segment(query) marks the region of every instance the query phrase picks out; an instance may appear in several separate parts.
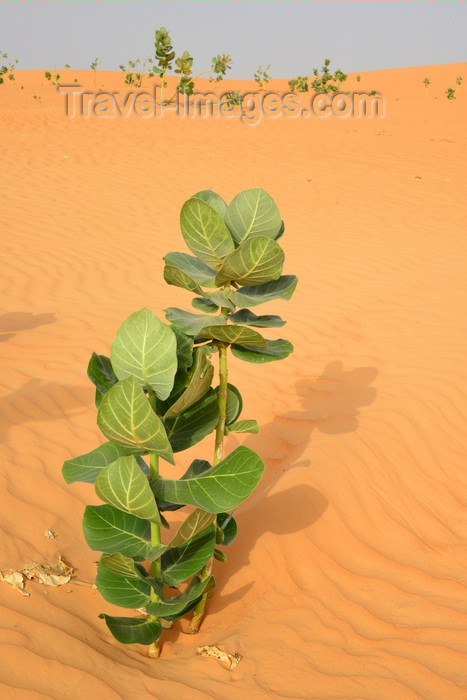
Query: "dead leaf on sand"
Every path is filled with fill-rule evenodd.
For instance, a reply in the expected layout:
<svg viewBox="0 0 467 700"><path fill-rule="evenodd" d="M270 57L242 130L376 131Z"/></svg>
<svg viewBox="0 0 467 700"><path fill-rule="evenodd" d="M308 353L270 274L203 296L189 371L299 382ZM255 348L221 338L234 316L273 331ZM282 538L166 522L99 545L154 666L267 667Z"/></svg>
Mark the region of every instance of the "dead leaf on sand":
<svg viewBox="0 0 467 700"><path fill-rule="evenodd" d="M242 658L240 654L236 653L233 655L220 649L218 646L213 645L213 646L206 645L197 648L197 653L202 656L215 658L216 659L224 664L226 664L229 669L232 670L236 667L241 659Z"/></svg>
<svg viewBox="0 0 467 700"><path fill-rule="evenodd" d="M22 595L29 596L30 594L24 590L24 581L23 576L20 572L12 570L5 570L0 572L0 581L6 582L13 586L13 588L17 589Z"/></svg>
<svg viewBox="0 0 467 700"><path fill-rule="evenodd" d="M44 585L53 586L59 586L67 584L70 580L73 573L73 568L65 563L60 556L57 564L38 564L35 562L25 565L21 571L16 571L11 569L0 572L0 580L8 583L18 590L24 595L29 596L30 594L24 590L24 579L38 582Z"/></svg>

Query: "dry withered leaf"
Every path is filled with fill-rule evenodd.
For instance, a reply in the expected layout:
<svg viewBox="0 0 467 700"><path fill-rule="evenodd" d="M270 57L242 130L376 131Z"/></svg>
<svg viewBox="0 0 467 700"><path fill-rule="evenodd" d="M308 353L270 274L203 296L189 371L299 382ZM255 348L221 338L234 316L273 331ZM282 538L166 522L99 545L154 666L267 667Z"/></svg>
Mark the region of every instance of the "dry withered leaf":
<svg viewBox="0 0 467 700"><path fill-rule="evenodd" d="M239 662L242 658L240 654L236 653L233 655L220 649L217 645L208 646L210 645L206 645L197 648L197 653L202 656L214 658L227 665L230 670L236 668Z"/></svg>
<svg viewBox="0 0 467 700"><path fill-rule="evenodd" d="M22 573L17 571L11 570L0 571L0 581L6 582L13 586L13 588L17 589L22 595L29 596L30 594L24 590L24 581Z"/></svg>
<svg viewBox="0 0 467 700"><path fill-rule="evenodd" d="M25 566L22 570L22 573L30 580L35 580L42 584L52 586L58 586L67 584L70 580L73 572L73 568L69 566L59 557L58 564L38 564L34 562Z"/></svg>
<svg viewBox="0 0 467 700"><path fill-rule="evenodd" d="M64 585L69 582L73 573L73 568L65 563L60 556L56 564L38 564L35 562L25 565L21 571L16 571L11 569L5 570L0 572L0 580L8 583L18 590L24 595L29 596L30 594L24 590L24 585L25 579L35 581L48 586L57 586Z"/></svg>
<svg viewBox="0 0 467 700"><path fill-rule="evenodd" d="M51 539L55 539L57 538L57 534L52 532L51 530L46 530L43 537Z"/></svg>

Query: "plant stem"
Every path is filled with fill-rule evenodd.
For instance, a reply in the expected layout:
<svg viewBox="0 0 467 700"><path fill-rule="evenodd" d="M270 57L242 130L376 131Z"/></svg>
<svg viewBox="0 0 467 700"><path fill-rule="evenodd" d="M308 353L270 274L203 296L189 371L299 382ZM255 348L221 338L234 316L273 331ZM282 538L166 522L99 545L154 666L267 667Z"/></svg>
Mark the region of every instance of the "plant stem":
<svg viewBox="0 0 467 700"><path fill-rule="evenodd" d="M216 428L215 445L213 463L214 467L222 460L223 454L224 439L226 419L227 393L227 380L228 376L227 361L227 344L221 342L219 345L219 388L218 397L219 419Z"/></svg>
<svg viewBox="0 0 467 700"><path fill-rule="evenodd" d="M222 460L225 434L228 382L227 351L228 343L219 342L219 384L218 399L219 417L216 429L215 444L213 462L214 467ZM189 634L196 634L199 630L204 614L208 595L206 592L199 603L194 609L193 616L189 628ZM211 575L213 563L213 558L211 558L204 567L201 573L201 578L204 579ZM228 315L228 309L222 308L221 312L226 318ZM225 287L230 288L229 282Z"/></svg>
<svg viewBox="0 0 467 700"><path fill-rule="evenodd" d="M157 523L150 522L151 544L153 547L159 545L161 541L160 527ZM149 478L156 478L159 474L158 455L153 453L154 454L150 454L150 471ZM148 646L148 654L150 658L158 658L160 655L160 647L159 640L157 640ZM158 558L151 562L151 573L154 578L160 579L161 575L161 563L160 558ZM155 590L151 587L150 597L151 602L155 602L158 598ZM155 395L152 391L149 395L149 400L154 410L155 410ZM156 616L148 615L152 619L159 620Z"/></svg>

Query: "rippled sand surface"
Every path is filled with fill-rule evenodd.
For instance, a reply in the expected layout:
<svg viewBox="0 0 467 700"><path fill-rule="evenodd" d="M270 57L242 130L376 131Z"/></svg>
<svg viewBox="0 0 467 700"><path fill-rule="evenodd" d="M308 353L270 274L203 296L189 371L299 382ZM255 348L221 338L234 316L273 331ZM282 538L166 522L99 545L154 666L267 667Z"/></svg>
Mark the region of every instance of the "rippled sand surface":
<svg viewBox="0 0 467 700"><path fill-rule="evenodd" d="M295 353L284 362L259 367L231 360L230 378L244 393L244 418L257 417L261 426L259 435L229 437L228 450L243 442L261 453L267 472L257 492L238 511L240 533L225 565L218 565L208 616L198 637L186 636L177 625L166 633L162 658L150 661L143 647L118 645L97 615L102 611L117 613L92 589L69 585L56 589L28 583L29 598L0 582L0 691L7 700L147 700L241 700L263 698L370 700L467 700L467 487L466 280L467 92L450 103L443 94L466 65L445 66L365 73L359 85L351 76L347 89L378 90L386 99L386 117L377 119L270 118L252 126L235 119L127 118L66 118L63 98L36 72L17 72L16 84L0 86L1 167L0 386L0 570L64 557L82 581L94 581L96 555L85 543L80 524L85 504L97 502L92 485L63 483L62 462L101 444L86 367L91 352L107 353L118 326L132 312L146 305L159 315L169 304L189 307L190 295L162 282L163 254L184 248L178 221L181 205L193 192L210 187L230 201L239 190L261 186L276 199L286 224L284 273L298 275L300 281L294 299L262 307L289 320L279 334L295 343ZM243 658L233 672L195 653L201 644L218 644ZM121 75L98 73L105 90L126 92ZM195 450L204 459L212 452L209 438ZM76 77L93 90L90 72ZM431 81L428 98L422 80L427 74ZM48 528L59 535L55 540L43 538ZM285 90L285 83L272 82L271 90ZM187 457L180 456L177 469L186 466ZM229 85L244 91L254 84Z"/></svg>

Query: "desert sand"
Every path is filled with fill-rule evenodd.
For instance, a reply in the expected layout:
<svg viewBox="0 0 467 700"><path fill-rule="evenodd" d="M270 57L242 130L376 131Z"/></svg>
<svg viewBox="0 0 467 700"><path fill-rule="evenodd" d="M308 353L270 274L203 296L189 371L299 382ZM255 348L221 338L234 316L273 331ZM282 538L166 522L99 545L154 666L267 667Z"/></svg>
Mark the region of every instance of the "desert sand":
<svg viewBox="0 0 467 700"><path fill-rule="evenodd" d="M467 700L467 476L466 289L467 84L448 102L444 93L467 68L466 64L391 70L350 76L345 89L376 90L385 98L385 118L268 118L251 127L234 118L98 118L66 117L64 99L44 78L43 71L16 72L16 82L0 86L1 353L0 570L63 558L74 568L76 579L93 583L98 555L87 547L80 524L85 505L98 502L91 484L66 485L61 474L62 461L94 449L102 442L86 367L91 351L106 354L120 324L131 312L146 306L161 316L169 304L189 309L190 294L164 284L162 256L172 250L186 250L179 229L179 208L197 190L214 189L229 202L240 190L260 186L275 198L285 222L285 274L297 274L300 283L292 300L273 302L260 308L288 319L285 328L264 335L290 339L296 350L287 360L259 367L231 359L229 379L244 393L244 418L257 418L262 428L257 436L228 436L227 451L244 442L261 454L267 468L259 489L238 511L239 535L226 564L214 567L218 585L199 635L184 635L178 625L165 633L161 659L149 660L144 646L122 646L112 638L98 613L127 614L105 602L96 590L71 584L55 588L29 582L29 598L0 582L0 692L7 700L245 700L267 698L370 700ZM195 653L202 644L216 644L243 657L235 671ZM122 74L97 72L97 89L126 93ZM92 72L71 72L61 81L94 89ZM205 459L212 449L209 437L194 450ZM228 89L252 90L256 84L228 82ZM181 453L174 475L186 468L189 458ZM286 81L271 81L270 90L287 91ZM431 79L427 97L422 80Z"/></svg>

